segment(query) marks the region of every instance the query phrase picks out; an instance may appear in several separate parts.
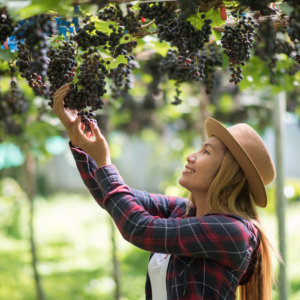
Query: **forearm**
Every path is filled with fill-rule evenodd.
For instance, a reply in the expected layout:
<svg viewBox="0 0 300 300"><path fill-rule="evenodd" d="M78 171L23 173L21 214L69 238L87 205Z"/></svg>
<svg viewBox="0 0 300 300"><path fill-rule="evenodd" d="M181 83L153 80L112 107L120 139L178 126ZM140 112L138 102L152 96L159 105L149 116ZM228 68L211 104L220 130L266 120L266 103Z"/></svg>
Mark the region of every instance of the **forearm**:
<svg viewBox="0 0 300 300"><path fill-rule="evenodd" d="M93 197L100 206L103 206L103 195L95 176L95 173L98 167L95 161L87 154L81 149L79 147L75 147L72 142L69 143L70 149L71 151L75 160L79 173L84 183Z"/></svg>

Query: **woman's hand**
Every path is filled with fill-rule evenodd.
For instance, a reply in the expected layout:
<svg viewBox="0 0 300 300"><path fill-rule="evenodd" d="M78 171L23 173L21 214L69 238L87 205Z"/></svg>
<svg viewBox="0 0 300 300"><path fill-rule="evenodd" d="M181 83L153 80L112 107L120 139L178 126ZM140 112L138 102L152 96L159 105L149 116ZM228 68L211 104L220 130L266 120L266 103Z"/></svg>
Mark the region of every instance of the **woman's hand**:
<svg viewBox="0 0 300 300"><path fill-rule="evenodd" d="M61 87L54 93L53 102L53 112L56 114L63 124L67 131L73 146L78 146L78 142L77 142L75 137L70 133L72 133L72 129L74 125L77 118L77 110L73 110L64 107L64 102L63 100L69 88L69 84L66 84Z"/></svg>
<svg viewBox="0 0 300 300"><path fill-rule="evenodd" d="M111 164L110 152L108 144L97 125L93 121L89 124L92 132L86 134L84 133L85 129L85 125L81 121L81 117L78 117L75 122L74 126L73 126L71 131L71 135L75 137L79 147L82 149L90 156L94 159L98 166L98 168L102 167L102 166Z"/></svg>

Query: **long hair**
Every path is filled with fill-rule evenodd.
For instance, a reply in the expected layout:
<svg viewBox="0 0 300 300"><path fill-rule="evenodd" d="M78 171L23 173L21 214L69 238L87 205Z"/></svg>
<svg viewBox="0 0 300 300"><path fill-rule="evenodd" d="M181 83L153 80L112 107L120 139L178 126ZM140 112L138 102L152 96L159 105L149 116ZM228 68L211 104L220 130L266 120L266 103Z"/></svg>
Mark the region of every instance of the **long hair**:
<svg viewBox="0 0 300 300"><path fill-rule="evenodd" d="M274 249L262 228L257 212L255 203L250 191L246 177L235 159L230 152L226 149L223 161L212 182L208 191L208 204L211 212L220 213L226 213L240 216L251 221L255 225L259 232L260 244L260 249L251 279L245 284L239 286L238 293L240 300L271 300L272 261L271 263L270 247Z"/></svg>

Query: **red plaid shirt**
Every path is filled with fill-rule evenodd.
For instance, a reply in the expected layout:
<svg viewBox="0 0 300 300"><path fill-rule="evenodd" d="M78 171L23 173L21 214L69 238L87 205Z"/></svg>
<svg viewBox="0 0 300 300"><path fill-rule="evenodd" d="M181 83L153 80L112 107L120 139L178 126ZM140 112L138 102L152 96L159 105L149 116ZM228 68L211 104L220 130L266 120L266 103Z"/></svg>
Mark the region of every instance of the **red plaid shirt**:
<svg viewBox="0 0 300 300"><path fill-rule="evenodd" d="M250 276L248 266L252 264L259 242L257 229L250 221L233 215L219 214L208 214L200 218L195 217L195 209L189 215L185 215L187 200L182 198L147 193L130 188L125 183L114 166L110 165L97 169L96 163L84 152L78 148L71 148L80 174L85 184L99 205L108 211L124 238L134 245L150 252L166 253L171 255L167 271L166 281L168 300L219 300L224 299L228 300L235 299L235 292L241 281ZM146 286L146 299L152 299L151 292L151 284L147 273Z"/></svg>

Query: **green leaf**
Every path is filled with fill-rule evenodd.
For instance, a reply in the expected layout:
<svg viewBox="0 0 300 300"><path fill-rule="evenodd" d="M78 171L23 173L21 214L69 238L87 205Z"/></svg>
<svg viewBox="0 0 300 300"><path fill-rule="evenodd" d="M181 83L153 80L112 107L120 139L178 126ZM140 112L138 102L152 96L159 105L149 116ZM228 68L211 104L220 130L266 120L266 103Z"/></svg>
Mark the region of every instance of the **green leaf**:
<svg viewBox="0 0 300 300"><path fill-rule="evenodd" d="M191 16L186 20L190 21L191 25L195 28L199 30L201 30L201 29L204 24L204 20L207 19L212 19L212 23L211 25L212 27L219 26L225 23L225 21L221 19L220 12L218 9L216 10L213 8L212 8L207 12L205 13L206 17L205 19L202 19L201 16L203 13L204 12L199 12L196 14Z"/></svg>
<svg viewBox="0 0 300 300"><path fill-rule="evenodd" d="M16 55L16 54L11 52L10 49L0 49L0 59L1 59L8 62L12 59L15 59Z"/></svg>
<svg viewBox="0 0 300 300"><path fill-rule="evenodd" d="M104 21L97 19L99 18L93 17L92 16L91 21L95 23L96 30L98 30L106 34L110 34L112 31L112 29L108 27L111 25L116 26L116 23L111 21Z"/></svg>
<svg viewBox="0 0 300 300"><path fill-rule="evenodd" d="M287 15L290 15L293 10L293 9L289 4L285 3L279 3L281 4L276 4L283 13Z"/></svg>
<svg viewBox="0 0 300 300"><path fill-rule="evenodd" d="M6 6L7 6L7 5L9 2L9 0L0 0L0 8Z"/></svg>
<svg viewBox="0 0 300 300"><path fill-rule="evenodd" d="M125 57L125 55L119 55L116 59L109 57L111 58L105 58L104 60L105 62L109 61L111 63L108 65L110 69L112 69L117 68L119 64L123 63L124 64L128 64L128 60Z"/></svg>
<svg viewBox="0 0 300 300"><path fill-rule="evenodd" d="M157 53L164 57L165 57L168 52L168 51L170 48L170 44L166 42L164 42L154 41L149 44L149 45L152 49L156 50Z"/></svg>
<svg viewBox="0 0 300 300"><path fill-rule="evenodd" d="M58 0L42 0L44 1L36 0L32 0L30 5L27 6L20 9L20 8L9 7L10 12L12 15L14 19L19 20L28 18L38 14L41 14L49 11L53 11L58 12L58 13L63 15L67 14L70 10L70 7L72 7L72 1L70 0L64 0L66 1Z"/></svg>
<svg viewBox="0 0 300 300"><path fill-rule="evenodd" d="M201 30L202 27L204 23L204 19L201 18L202 13L198 12L197 14L193 15L188 18L187 19L195 29Z"/></svg>
<svg viewBox="0 0 300 300"><path fill-rule="evenodd" d="M232 96L229 94L223 94L219 101L219 108L220 108L222 112L230 112L232 109Z"/></svg>
<svg viewBox="0 0 300 300"><path fill-rule="evenodd" d="M220 26L225 23L225 20L222 20L220 13L220 10L218 9L216 10L212 8L212 9L209 10L206 14L207 18L213 19L212 20L212 27L216 26Z"/></svg>

